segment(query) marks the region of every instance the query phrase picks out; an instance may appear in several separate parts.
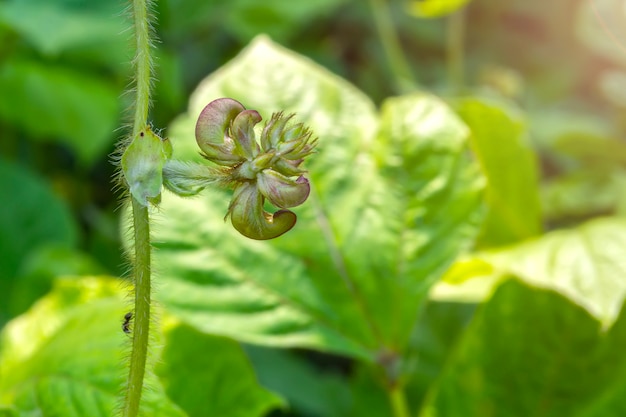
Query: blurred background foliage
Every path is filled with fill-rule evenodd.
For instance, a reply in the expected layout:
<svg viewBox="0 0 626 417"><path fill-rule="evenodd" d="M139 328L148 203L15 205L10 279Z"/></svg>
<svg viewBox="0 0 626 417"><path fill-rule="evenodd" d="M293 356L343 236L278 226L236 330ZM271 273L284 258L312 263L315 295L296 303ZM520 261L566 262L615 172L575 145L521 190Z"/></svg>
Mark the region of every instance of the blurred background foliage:
<svg viewBox="0 0 626 417"><path fill-rule="evenodd" d="M308 57L350 81L379 104L386 98L418 87L445 96L472 128L489 129L482 120L471 120L472 100L452 100L463 93L479 94L508 100L517 120L509 120L531 144L540 166L541 201L528 203L537 219L536 232L579 224L594 217L625 213L626 157L626 10L619 0L473 0L464 8L464 86L455 92L449 73L450 18L436 18L446 10L428 9L425 2L402 0L325 0L303 1L271 0L160 0L156 2L157 64L152 121L161 129L186 110L188 96L201 79L234 57L256 34L265 33L278 43ZM108 158L125 122L129 96L123 94L130 80L130 25L121 0L6 0L0 3L0 195L0 326L21 313L49 290L56 276L104 273L120 277L125 269L120 250L118 196L112 191L111 180L114 170ZM389 13L408 67L409 83L399 84L386 46L377 30L377 21ZM251 347L248 355L261 366L273 352ZM479 243L483 247L493 247L511 240L505 235ZM296 404L310 400L291 393ZM324 366L345 367L324 358ZM306 366L319 363L314 355ZM297 374L302 364L289 367ZM323 405L303 404L311 410ZM494 119L498 111L486 109Z"/></svg>

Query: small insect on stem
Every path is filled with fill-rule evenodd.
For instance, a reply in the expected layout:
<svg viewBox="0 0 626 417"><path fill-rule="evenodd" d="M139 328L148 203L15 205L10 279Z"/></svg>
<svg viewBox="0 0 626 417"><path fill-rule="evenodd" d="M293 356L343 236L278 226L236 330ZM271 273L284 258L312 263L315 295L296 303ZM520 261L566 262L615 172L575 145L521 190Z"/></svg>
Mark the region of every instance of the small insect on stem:
<svg viewBox="0 0 626 417"><path fill-rule="evenodd" d="M130 334L131 332L130 327L130 323L132 319L133 315L133 313L131 312L127 312L124 317L124 321L122 325L122 330L125 332L123 333Z"/></svg>

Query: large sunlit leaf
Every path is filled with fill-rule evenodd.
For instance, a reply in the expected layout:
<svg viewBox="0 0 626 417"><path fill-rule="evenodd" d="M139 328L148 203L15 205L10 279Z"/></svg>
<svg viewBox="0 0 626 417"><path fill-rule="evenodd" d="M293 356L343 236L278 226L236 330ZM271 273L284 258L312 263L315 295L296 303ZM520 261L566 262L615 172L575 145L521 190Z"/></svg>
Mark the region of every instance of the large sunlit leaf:
<svg viewBox="0 0 626 417"><path fill-rule="evenodd" d="M591 221L574 229L557 231L547 234L539 239L502 250L477 254L474 260L459 264L434 290L434 296L441 299L480 300L489 294L493 285L502 274L511 273L528 283L546 288L554 289L585 308L592 315L607 326L616 319L626 293L626 266L624 255L626 251L626 220L622 218L605 218Z"/></svg>
<svg viewBox="0 0 626 417"><path fill-rule="evenodd" d="M607 416L595 404L604 401L604 394L626 378L626 360L622 350L626 339L626 316L623 310L611 329L603 331L602 324L581 308L554 291L536 289L513 280L503 284L476 316L465 333L436 388L432 391L428 402L420 415L424 417L465 416L471 417L500 416L522 417L531 416L561 417L586 415L581 412L590 407L599 412L594 415Z"/></svg>
<svg viewBox="0 0 626 417"><path fill-rule="evenodd" d="M381 320L382 333L401 346L407 341L416 317L417 309L433 284L456 257L472 243L482 218L482 189L484 181L475 164L469 162L467 155L467 129L441 101L427 94L416 94L387 100L382 107L382 124L374 150L383 180L380 189L368 196L379 217L364 212L363 218L369 226L365 228L363 221L355 226L359 234L345 249L348 265L364 283L378 283L364 292ZM366 256L374 251L377 256Z"/></svg>
<svg viewBox="0 0 626 417"><path fill-rule="evenodd" d="M495 246L513 243L538 235L541 231L541 215L539 198L537 166L533 152L529 145L525 123L520 112L511 105L503 102L476 98L466 98L455 102L455 107L461 117L470 128L472 148L478 159L488 180L487 196L488 213L479 237L479 244L483 246Z"/></svg>
<svg viewBox="0 0 626 417"><path fill-rule="evenodd" d="M122 319L128 308L128 303L125 299L126 292L122 290L119 280L89 277L79 279L59 279L51 293L42 299L26 313L10 322L0 336L0 404L11 405L25 415L48 415L110 417L119 405L121 389L128 369L124 365L128 352L127 336L121 329ZM165 396L157 380L150 376L146 382L152 387L144 393L142 406L147 416L181 417L185 415Z"/></svg>
<svg viewBox="0 0 626 417"><path fill-rule="evenodd" d="M193 135L194 120L205 105L217 97L231 97L260 112L266 120L273 111L297 112L296 118L310 125L319 140L318 151L307 164L313 190L308 201L296 210L298 222L292 231L275 240L261 243L244 238L223 221L229 199L225 193L209 189L196 198L184 200L166 193L159 210L165 220L155 227L154 238L161 279L159 298L169 310L201 331L231 336L244 341L282 346L304 346L372 359L380 348L402 350L408 341L420 304L434 281L474 237L480 216L482 177L466 156L466 128L442 102L429 95L421 94L388 100L383 107L381 129L372 103L355 88L309 61L260 38L234 60L203 81L191 97L188 115L180 117L169 133L175 150L174 157L199 160Z"/></svg>
<svg viewBox="0 0 626 417"><path fill-rule="evenodd" d="M259 386L253 369L240 345L234 341L203 334L187 326L176 326L165 333L166 342L160 362L156 371L162 381L168 396L187 412L189 417L260 417L266 415L269 410L284 406L283 401L276 395Z"/></svg>

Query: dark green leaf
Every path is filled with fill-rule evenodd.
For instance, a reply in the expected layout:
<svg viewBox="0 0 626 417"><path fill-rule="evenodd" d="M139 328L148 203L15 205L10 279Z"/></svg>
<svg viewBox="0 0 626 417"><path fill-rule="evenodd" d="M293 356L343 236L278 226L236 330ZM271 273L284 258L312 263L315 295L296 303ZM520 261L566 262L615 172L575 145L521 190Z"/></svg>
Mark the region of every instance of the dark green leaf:
<svg viewBox="0 0 626 417"><path fill-rule="evenodd" d="M243 42L247 42L259 34L264 33L279 40L286 40L291 35L299 31L316 17L329 13L346 0L317 0L313 2L304 1L295 3L288 0L268 0L261 2L254 0L236 0L231 2L226 18L226 28Z"/></svg>
<svg viewBox="0 0 626 417"><path fill-rule="evenodd" d="M409 382L406 388L407 399L412 409L416 410L420 408L430 389L437 381L445 369L446 364L472 317L476 308L475 304L463 303L435 302L429 302L425 307L415 328L411 341L412 350L409 358L407 377Z"/></svg>
<svg viewBox="0 0 626 417"><path fill-rule="evenodd" d="M335 373L321 371L304 358L299 357L289 351L251 346L247 346L246 351L258 375L259 381L262 385L281 395L287 400L289 407L294 413L306 415L330 417L346 417L353 403L349 387L345 384L345 380Z"/></svg>
<svg viewBox="0 0 626 417"><path fill-rule="evenodd" d="M157 372L169 397L185 410L190 417L253 417L266 415L269 410L285 405L280 398L259 386L252 368L239 344L230 340L205 335L187 326L177 326L166 333L166 342Z"/></svg>
<svg viewBox="0 0 626 417"><path fill-rule="evenodd" d="M114 137L113 132L117 126L118 112L118 89L96 78L78 71L33 61L8 60L0 68L0 90L7 99L0 100L0 118L23 129L36 139L44 141L57 141L67 144L84 164L90 163L107 151Z"/></svg>
<svg viewBox="0 0 626 417"><path fill-rule="evenodd" d="M106 271L89 256L74 249L52 244L39 246L30 251L23 259L23 263L17 275L9 303L11 316L15 316L27 310L33 302L48 292L52 287L53 280L57 277L78 276L93 274L102 274Z"/></svg>
<svg viewBox="0 0 626 417"><path fill-rule="evenodd" d="M626 315L623 311L610 331L602 330L601 324L581 308L555 292L536 289L512 280L501 286L472 322L437 387L420 416L512 416L543 416L547 417L578 416L581 410L602 398L600 394L610 386L626 377L626 362L622 347L626 340Z"/></svg>
<svg viewBox="0 0 626 417"><path fill-rule="evenodd" d="M6 320L12 297L12 282L16 277L25 259L42 245L53 243L65 248L72 248L77 242L77 226L65 204L53 193L48 184L27 171L11 163L0 160L0 193L3 197L2 202L2 216L0 216L0 281L0 323Z"/></svg>
<svg viewBox="0 0 626 417"><path fill-rule="evenodd" d="M110 9L105 13L87 12L83 9L73 9L56 2L8 1L0 4L0 21L18 33L30 42L34 48L45 55L57 55L66 50L81 47L103 47L103 43L120 42L120 33L126 29L126 22L121 19L114 19Z"/></svg>

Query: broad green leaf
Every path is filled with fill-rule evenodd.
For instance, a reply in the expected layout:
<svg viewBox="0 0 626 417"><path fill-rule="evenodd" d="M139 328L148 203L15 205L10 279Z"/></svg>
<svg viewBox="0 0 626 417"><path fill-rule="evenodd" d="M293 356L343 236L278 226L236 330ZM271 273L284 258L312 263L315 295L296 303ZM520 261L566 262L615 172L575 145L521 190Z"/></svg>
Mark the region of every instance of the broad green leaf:
<svg viewBox="0 0 626 417"><path fill-rule="evenodd" d="M420 18L437 18L445 16L455 12L463 8L471 0L412 0L409 5L409 12L413 15Z"/></svg>
<svg viewBox="0 0 626 417"><path fill-rule="evenodd" d="M382 109L382 125L373 150L384 182L368 195L372 206L356 210L377 210L378 217L366 211L355 226L353 237L344 250L349 271L362 282L364 295L380 319L379 325L393 347L400 348L407 342L419 309L430 288L457 256L471 244L482 219L482 192L484 180L467 156L467 129L441 101L427 94L416 94L384 101ZM344 220L357 218L351 213L346 213ZM375 251L376 256L367 256ZM387 301L381 304L380 297Z"/></svg>
<svg viewBox="0 0 626 417"><path fill-rule="evenodd" d="M14 406L24 415L48 415L109 417L119 404L121 390L127 371L124 363L128 352L127 335L121 331L121 322L129 306L119 280L90 277L84 277L79 280L58 280L52 292L42 299L26 313L10 322L4 329L0 337L0 403ZM181 417L185 415L167 399L155 378L148 378L147 382L151 387L142 398L146 415Z"/></svg>
<svg viewBox="0 0 626 417"><path fill-rule="evenodd" d="M126 23L120 19L114 19L111 10L106 13L98 13L82 11L64 6L57 2L8 1L0 4L0 22L9 27L26 39L40 52L45 55L57 55L66 50L81 47L103 47L105 43L120 42L120 33L126 29Z"/></svg>
<svg viewBox="0 0 626 417"><path fill-rule="evenodd" d="M420 305L434 281L474 237L480 217L482 177L465 156L467 129L441 101L424 93L390 100L383 107L382 126L377 134L378 118L370 101L349 84L305 59L281 48L260 37L230 63L203 81L191 97L188 115L180 117L170 133L176 157L199 160L192 132L196 117L207 103L219 97L231 97L258 111L266 119L275 111L295 112L298 120L310 125L319 139L318 151L307 165L313 190L307 202L294 210L300 219L292 231L270 242L253 242L241 236L222 220L229 202L226 193L207 189L198 198L183 200L165 193L159 210L166 220L153 229L162 279L159 298L170 311L199 330L261 344L308 347L372 359L382 347L401 351L408 341Z"/></svg>
<svg viewBox="0 0 626 417"><path fill-rule="evenodd" d="M474 98L467 98L454 102L455 107L461 117L471 130L471 145L488 180L487 194L488 214L478 239L479 245L486 247L514 243L540 234L542 226L538 186L538 177L537 166L533 152L528 143L525 123L519 111L511 105L493 100Z"/></svg>
<svg viewBox="0 0 626 417"><path fill-rule="evenodd" d="M0 100L0 119L23 129L35 139L43 141L54 141L64 143L74 151L82 163L89 164L106 152L113 140L113 131L117 127L119 90L95 77L75 70L33 61L19 60L7 60L0 68L0 90L7 99Z"/></svg>
<svg viewBox="0 0 626 417"><path fill-rule="evenodd" d="M557 231L549 233L539 239L501 250L476 254L475 258L481 263L489 265L494 269L484 268L468 268L455 276L452 280L444 279L433 291L435 299L466 299L480 300L486 296L500 276L510 273L531 284L557 291L583 307L593 316L604 324L609 325L616 319L626 293L626 266L623 261L626 244L626 220L622 218L605 218L591 221L574 229ZM476 291L475 284L481 290Z"/></svg>
<svg viewBox="0 0 626 417"><path fill-rule="evenodd" d="M533 288L513 279L502 285L476 316L465 333L437 386L433 390L420 416L466 416L470 417L509 416L513 417L540 416L550 417L579 416L582 410L602 398L607 389L626 378L626 360L623 354L623 346L626 341L626 315L623 310L618 319L610 330L603 331L601 323L593 318L582 308L555 292Z"/></svg>
<svg viewBox="0 0 626 417"><path fill-rule="evenodd" d="M283 402L279 397L263 388L258 383L253 369L239 344L231 340L204 335L187 326L175 326L166 332L166 343L156 371L164 385L167 395L186 411L189 417L253 417L266 415L272 409L284 406Z"/></svg>
<svg viewBox="0 0 626 417"><path fill-rule="evenodd" d="M0 160L0 195L4 196L2 200L2 216L0 216L0 272L0 322L4 322L8 317L8 308L11 303L13 282L23 264L24 260L41 246L49 244L56 244L61 247L70 248L75 246L77 242L77 227L68 208L52 191L49 185L39 178L22 168L6 161Z"/></svg>

